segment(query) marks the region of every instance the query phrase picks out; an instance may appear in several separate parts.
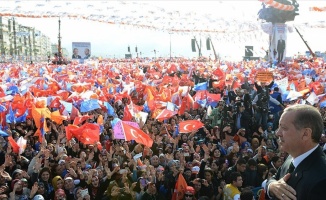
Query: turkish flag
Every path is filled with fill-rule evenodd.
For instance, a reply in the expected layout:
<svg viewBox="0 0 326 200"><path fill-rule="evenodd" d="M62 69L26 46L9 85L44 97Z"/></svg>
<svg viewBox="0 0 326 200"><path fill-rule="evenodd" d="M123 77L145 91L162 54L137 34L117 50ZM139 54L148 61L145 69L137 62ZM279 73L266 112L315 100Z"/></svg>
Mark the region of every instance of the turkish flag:
<svg viewBox="0 0 326 200"><path fill-rule="evenodd" d="M85 124L76 129L72 128L68 131L72 134L70 135L73 136L77 138L81 143L86 144L94 144L99 141L100 130L100 126L98 124L86 123ZM67 138L68 140L68 137Z"/></svg>
<svg viewBox="0 0 326 200"><path fill-rule="evenodd" d="M218 68L212 73L220 79L218 80L223 80L225 76L225 75L221 68Z"/></svg>
<svg viewBox="0 0 326 200"><path fill-rule="evenodd" d="M68 141L70 141L73 135L72 134L71 130L80 128L78 126L69 124L69 125L65 127L66 137Z"/></svg>
<svg viewBox="0 0 326 200"><path fill-rule="evenodd" d="M207 102L211 103L212 102L218 102L221 98L221 94L217 94L207 93Z"/></svg>
<svg viewBox="0 0 326 200"><path fill-rule="evenodd" d="M126 122L125 124L122 120L121 126L122 124L123 133L124 131L126 141L134 140L138 143L142 144L149 147L152 147L153 141L150 137L150 136L146 134L146 133L139 129L129 125Z"/></svg>
<svg viewBox="0 0 326 200"><path fill-rule="evenodd" d="M12 146L12 150L13 152L18 154L19 152L19 148L20 148L14 139L10 136L9 135L8 140L9 141L11 148Z"/></svg>
<svg viewBox="0 0 326 200"><path fill-rule="evenodd" d="M59 108L61 104L60 102L60 98L58 97L55 98L55 99L51 101L50 108Z"/></svg>
<svg viewBox="0 0 326 200"><path fill-rule="evenodd" d="M92 116L86 115L84 115L80 117L75 117L73 124L74 125L78 125L82 123L86 120L87 120L93 116L91 115Z"/></svg>
<svg viewBox="0 0 326 200"><path fill-rule="evenodd" d="M165 110L161 110L163 111L159 114L158 115L156 118L157 120L161 120L168 119L177 114L177 112L168 110L167 109L163 109Z"/></svg>
<svg viewBox="0 0 326 200"><path fill-rule="evenodd" d="M170 74L178 71L177 68L176 64L172 63L170 67L167 71L168 74Z"/></svg>
<svg viewBox="0 0 326 200"><path fill-rule="evenodd" d="M133 116L131 114L127 105L126 107L125 105L124 112L122 120L125 121L131 121Z"/></svg>
<svg viewBox="0 0 326 200"><path fill-rule="evenodd" d="M59 90L61 91L57 91L57 95L59 95L62 99L62 100L66 101L68 99L69 95L70 95L68 91L64 90Z"/></svg>
<svg viewBox="0 0 326 200"><path fill-rule="evenodd" d="M74 106L72 106L72 108L70 116L70 120L74 120L76 117L80 117L81 115L78 109Z"/></svg>
<svg viewBox="0 0 326 200"><path fill-rule="evenodd" d="M201 122L197 120L185 120L187 121L183 121L179 123L179 132L182 133L187 133L198 130L200 128L204 126L205 125Z"/></svg>

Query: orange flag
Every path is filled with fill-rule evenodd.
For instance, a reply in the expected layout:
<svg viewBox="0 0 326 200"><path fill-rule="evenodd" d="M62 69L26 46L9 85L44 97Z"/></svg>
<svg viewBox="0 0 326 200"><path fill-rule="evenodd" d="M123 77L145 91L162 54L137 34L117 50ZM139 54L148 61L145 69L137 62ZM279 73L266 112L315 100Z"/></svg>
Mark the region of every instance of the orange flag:
<svg viewBox="0 0 326 200"><path fill-rule="evenodd" d="M97 119L97 124L102 125L103 125L103 116L101 115L99 115Z"/></svg>
<svg viewBox="0 0 326 200"><path fill-rule="evenodd" d="M56 123L60 125L61 123L62 125L62 121L67 119L67 118L66 116L62 116L59 111L59 110L52 112L51 115L51 120L56 122Z"/></svg>
<svg viewBox="0 0 326 200"><path fill-rule="evenodd" d="M155 109L152 113L152 116L150 117L155 118L162 112L162 109Z"/></svg>
<svg viewBox="0 0 326 200"><path fill-rule="evenodd" d="M122 125L122 129L125 135L126 141L134 140L138 143L142 144L149 147L152 147L153 143L153 141L150 137L150 136L146 134L146 133L139 129L129 125L126 123L122 122L121 125Z"/></svg>
<svg viewBox="0 0 326 200"><path fill-rule="evenodd" d="M181 173L180 172L176 183L174 192L172 198L172 200L179 200L183 199L185 191L187 187L187 185L186 181Z"/></svg>
<svg viewBox="0 0 326 200"><path fill-rule="evenodd" d="M154 110L154 100L153 89L148 86L145 88L145 90L144 94L148 95L147 96L146 100L149 108L151 109L149 110Z"/></svg>
<svg viewBox="0 0 326 200"><path fill-rule="evenodd" d="M183 121L179 123L179 132L182 133L187 133L197 130L205 125L201 122L197 120L185 120L187 121Z"/></svg>
<svg viewBox="0 0 326 200"><path fill-rule="evenodd" d="M35 124L37 128L40 128L41 124L40 123L41 120L40 120L43 114L44 119L45 118L51 118L51 113L49 109L47 108L36 108L33 104L32 110L32 114Z"/></svg>

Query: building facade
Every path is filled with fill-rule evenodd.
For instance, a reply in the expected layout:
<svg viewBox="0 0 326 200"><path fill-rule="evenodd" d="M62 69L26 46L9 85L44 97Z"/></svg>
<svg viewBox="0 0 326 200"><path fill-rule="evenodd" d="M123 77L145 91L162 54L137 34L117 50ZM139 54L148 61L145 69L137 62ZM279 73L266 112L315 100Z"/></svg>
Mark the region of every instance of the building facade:
<svg viewBox="0 0 326 200"><path fill-rule="evenodd" d="M45 61L52 54L51 43L50 38L34 28L35 27L28 27L17 23L14 17L0 17L0 52L1 56L0 61L9 61L7 60L16 61Z"/></svg>

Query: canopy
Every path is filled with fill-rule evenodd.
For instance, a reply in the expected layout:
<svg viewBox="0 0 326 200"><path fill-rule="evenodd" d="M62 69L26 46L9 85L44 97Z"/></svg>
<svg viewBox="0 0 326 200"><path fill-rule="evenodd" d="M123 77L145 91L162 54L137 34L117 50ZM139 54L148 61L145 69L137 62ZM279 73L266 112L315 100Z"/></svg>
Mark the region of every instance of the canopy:
<svg viewBox="0 0 326 200"><path fill-rule="evenodd" d="M257 14L261 7L261 2L257 1L160 1L68 1L7 1L0 9L0 16L30 17L35 18L47 18L56 17L91 20L106 23L139 27L170 32L195 33L224 33L241 32L245 33L259 29L261 22L257 20ZM318 18L318 23L313 25L320 27L326 25L321 20L320 14L313 14L318 16L314 19L309 12L309 21L315 23ZM308 6L302 7L300 1L300 15L310 10ZM321 3L310 4L317 6L322 6ZM299 23L303 24L308 21L300 21ZM325 15L324 11L321 15Z"/></svg>

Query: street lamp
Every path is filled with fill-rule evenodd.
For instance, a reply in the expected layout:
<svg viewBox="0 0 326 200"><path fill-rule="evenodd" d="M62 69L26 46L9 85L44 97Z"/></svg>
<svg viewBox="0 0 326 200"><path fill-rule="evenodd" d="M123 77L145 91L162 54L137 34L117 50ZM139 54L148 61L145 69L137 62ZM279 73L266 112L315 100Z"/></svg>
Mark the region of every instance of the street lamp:
<svg viewBox="0 0 326 200"><path fill-rule="evenodd" d="M155 48L153 51L155 55L155 60L156 58L156 56L157 52L160 52L155 50Z"/></svg>
<svg viewBox="0 0 326 200"><path fill-rule="evenodd" d="M170 60L171 62L172 54L172 50L171 39L171 35L174 33L170 32L169 31L170 39Z"/></svg>

